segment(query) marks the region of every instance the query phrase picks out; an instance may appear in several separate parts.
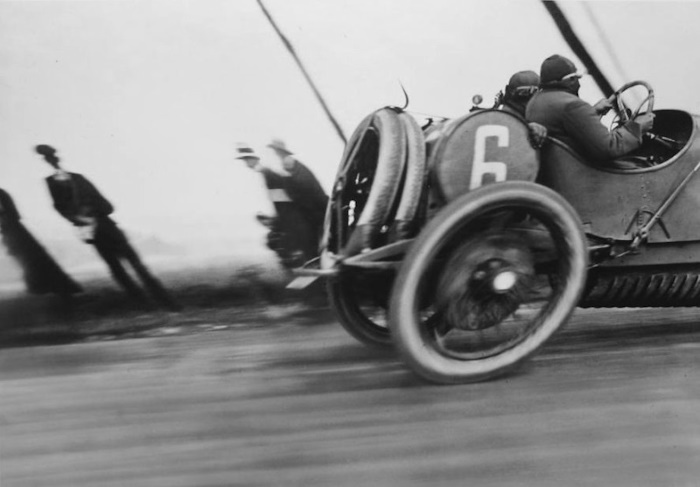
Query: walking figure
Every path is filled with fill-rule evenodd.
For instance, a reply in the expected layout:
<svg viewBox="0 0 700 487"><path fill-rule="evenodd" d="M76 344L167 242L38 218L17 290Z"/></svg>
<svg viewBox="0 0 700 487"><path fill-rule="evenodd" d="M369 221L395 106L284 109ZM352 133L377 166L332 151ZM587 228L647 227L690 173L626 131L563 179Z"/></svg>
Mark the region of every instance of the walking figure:
<svg viewBox="0 0 700 487"><path fill-rule="evenodd" d="M123 262L128 262L152 296L159 304L172 311L180 310L180 306L174 302L158 279L151 274L129 242L125 234L109 216L115 210L112 205L87 178L80 174L66 171L59 166L60 159L56 155L56 149L48 145L37 145L35 149L55 171L52 175L46 178L49 190L56 210L76 227L82 240L92 245L108 266L114 278L130 296L142 302L146 301L146 295L124 268Z"/></svg>
<svg viewBox="0 0 700 487"><path fill-rule="evenodd" d="M326 209L329 199L318 180L309 168L296 158L293 152L288 149L284 141L280 139L273 139L269 145L280 159L287 176L287 180L285 185L290 198L299 208L303 216L310 226L312 234L308 237L307 252L313 256L318 255L319 242L323 231Z"/></svg>
<svg viewBox="0 0 700 487"><path fill-rule="evenodd" d="M238 143L236 159L245 161L246 165L263 176L267 191L275 211L274 216L258 215L258 220L270 230L267 236L267 246L278 255L283 266L290 269L302 266L307 261L317 256L327 197L310 171L295 159L283 147L285 156L290 155L288 162L283 161L283 170L276 170L262 164L257 153L248 144Z"/></svg>

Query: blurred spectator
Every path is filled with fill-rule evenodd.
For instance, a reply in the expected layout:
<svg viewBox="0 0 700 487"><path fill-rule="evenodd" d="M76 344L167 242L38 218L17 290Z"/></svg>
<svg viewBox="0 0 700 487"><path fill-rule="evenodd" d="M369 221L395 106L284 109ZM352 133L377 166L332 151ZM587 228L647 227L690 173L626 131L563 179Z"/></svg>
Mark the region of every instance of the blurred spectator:
<svg viewBox="0 0 700 487"><path fill-rule="evenodd" d="M276 252L284 266L288 268L298 267L318 255L318 248L320 233L323 223L323 214L320 219L320 228L315 222L319 215L309 211L309 196L302 191L300 185L295 183L295 176L287 170L280 172L262 164L258 155L248 144L238 143L236 158L244 161L248 167L260 173L264 179L268 194L275 210L275 216L258 215L258 220L264 225L270 229L267 236L267 244L270 249Z"/></svg>
<svg viewBox="0 0 700 487"><path fill-rule="evenodd" d="M68 172L62 169L59 164L60 159L56 155L56 150L50 146L41 144L35 147L36 152L43 156L44 160L55 169L54 174L46 178L49 190L56 210L76 227L82 240L94 246L96 250L109 267L114 278L130 296L142 302L146 301L146 296L128 273L123 265L122 260L128 262L142 281L145 287L160 304L170 310L175 311L181 309L171 298L160 282L151 274L129 242L124 233L109 216L115 210L92 183L80 174Z"/></svg>
<svg viewBox="0 0 700 487"><path fill-rule="evenodd" d="M280 139L273 139L269 145L281 160L283 169L289 174L286 184L287 191L292 201L297 204L312 228L316 236L314 255L317 254L319 241L322 234L328 197L316 177L304 164L299 161Z"/></svg>
<svg viewBox="0 0 700 487"><path fill-rule="evenodd" d="M32 294L45 294L52 293L58 295L64 299L68 299L71 295L82 291L81 287L69 277L26 228L21 221L21 217L10 195L0 188L0 231L2 235L2 240L7 249L8 253L16 259L22 269L27 291Z"/></svg>

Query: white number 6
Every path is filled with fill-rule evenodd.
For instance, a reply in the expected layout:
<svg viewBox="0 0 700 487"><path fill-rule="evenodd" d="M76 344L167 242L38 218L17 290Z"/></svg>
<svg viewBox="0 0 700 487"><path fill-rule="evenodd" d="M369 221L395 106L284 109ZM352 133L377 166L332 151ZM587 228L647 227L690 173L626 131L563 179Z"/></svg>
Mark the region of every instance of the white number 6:
<svg viewBox="0 0 700 487"><path fill-rule="evenodd" d="M477 128L475 135L475 141L474 156L472 168L471 180L469 189L472 190L482 185L484 175L489 174L493 174L496 182L506 181L507 165L502 162L493 161L485 162L486 138L495 136L499 147L507 147L509 143L509 132L507 126L495 125L483 125Z"/></svg>

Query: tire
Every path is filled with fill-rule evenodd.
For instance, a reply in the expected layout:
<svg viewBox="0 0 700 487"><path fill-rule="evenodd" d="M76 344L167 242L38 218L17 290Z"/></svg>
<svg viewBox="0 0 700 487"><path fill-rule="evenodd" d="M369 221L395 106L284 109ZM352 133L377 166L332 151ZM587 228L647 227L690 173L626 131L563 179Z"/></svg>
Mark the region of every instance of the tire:
<svg viewBox="0 0 700 487"><path fill-rule="evenodd" d="M588 256L584 232L574 209L560 196L547 188L528 182L503 182L482 187L460 197L441 210L422 231L403 262L392 291L389 318L390 329L404 361L420 376L437 383L463 383L485 380L508 372L536 351L570 316L582 295L585 285Z"/></svg>
<svg viewBox="0 0 700 487"><path fill-rule="evenodd" d="M329 239L329 249L338 255L348 257L376 247L380 242L380 233L384 226L388 224L396 205L401 190L401 177L404 170L406 158L405 128L398 113L391 109L386 108L374 112L367 122L363 122L351 138L352 146L344 155L334 186L334 193L330 204L331 210ZM352 213L348 210L352 206Z"/></svg>
<svg viewBox="0 0 700 487"><path fill-rule="evenodd" d="M327 281L327 291L330 304L343 328L353 337L360 342L372 348L379 349L386 349L393 348L393 343L388 325L387 309L386 302L372 300L370 293L363 292L362 285L362 277L346 272ZM379 295L388 294L388 291L379 291Z"/></svg>
<svg viewBox="0 0 700 487"><path fill-rule="evenodd" d="M400 113L400 120L403 125L406 135L406 165L400 197L400 201L392 224L390 240L395 241L412 237L416 235L420 222L419 210L426 187L426 147L423 132L413 117L405 113Z"/></svg>
<svg viewBox="0 0 700 487"><path fill-rule="evenodd" d="M341 324L349 334L365 345L376 348L388 348L393 346L386 318L389 289L394 276L392 272L364 275L361 271L341 267L343 259L386 244L393 238L405 238L415 220L425 171L424 143L417 123L408 115L389 108L376 111L364 119L352 135L343 156L326 217L321 264L324 268L340 266L340 274L330 279L327 284L329 300ZM402 218L400 228L394 227L392 223L398 216ZM406 182L410 187L409 193L402 197ZM347 211L352 205L353 215ZM416 202L405 200L414 197Z"/></svg>

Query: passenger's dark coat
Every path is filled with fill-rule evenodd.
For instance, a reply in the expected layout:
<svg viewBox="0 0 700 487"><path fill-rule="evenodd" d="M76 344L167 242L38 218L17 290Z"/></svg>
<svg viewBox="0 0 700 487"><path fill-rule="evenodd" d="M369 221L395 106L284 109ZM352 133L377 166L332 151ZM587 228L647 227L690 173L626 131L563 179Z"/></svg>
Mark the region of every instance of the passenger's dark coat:
<svg viewBox="0 0 700 487"><path fill-rule="evenodd" d="M10 195L0 188L0 230L2 234L2 240L10 254L15 258L22 268L25 282L28 292L35 294L54 293L60 295L68 295L81 292L81 287L68 276L21 222L21 217Z"/></svg>
<svg viewBox="0 0 700 487"><path fill-rule="evenodd" d="M561 89L546 89L535 94L528 104L526 110L526 119L530 122L534 122L544 125L548 130L549 135L565 143L583 156L594 161L608 161L624 155L640 147L642 134L640 126L635 121L630 121L623 126L610 131L600 123L600 117L592 106L573 94Z"/></svg>

